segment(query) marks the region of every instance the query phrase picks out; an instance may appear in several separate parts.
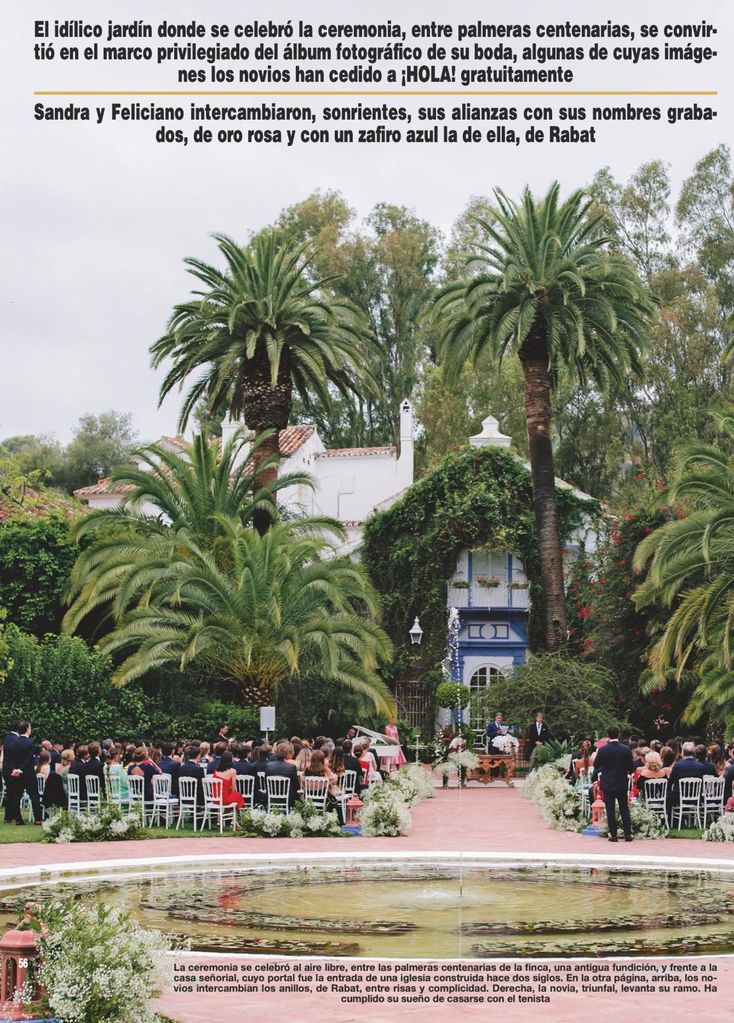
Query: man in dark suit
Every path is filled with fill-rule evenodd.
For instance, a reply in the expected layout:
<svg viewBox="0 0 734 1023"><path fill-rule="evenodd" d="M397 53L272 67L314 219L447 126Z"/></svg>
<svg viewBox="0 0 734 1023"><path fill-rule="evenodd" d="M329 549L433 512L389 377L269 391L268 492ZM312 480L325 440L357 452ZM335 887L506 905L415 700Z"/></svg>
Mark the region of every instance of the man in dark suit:
<svg viewBox="0 0 734 1023"><path fill-rule="evenodd" d="M530 753L530 760L531 768L535 765L535 761L539 747L545 743L551 741L553 737L547 725L544 720L544 715L542 711L537 711L535 715L535 720L530 726L526 736L527 744L527 748Z"/></svg>
<svg viewBox="0 0 734 1023"><path fill-rule="evenodd" d="M359 796L364 787L363 772L358 759L352 755L352 751L353 745L351 740L347 738L342 743L345 770L351 770L356 772L355 794Z"/></svg>
<svg viewBox="0 0 734 1023"><path fill-rule="evenodd" d="M668 789L670 806L677 805L678 801L679 783L683 778L702 778L707 775L716 776L716 771L711 763L703 763L696 757L696 746L694 742L688 741L683 743L681 759L675 762L670 772Z"/></svg>
<svg viewBox="0 0 734 1023"><path fill-rule="evenodd" d="M258 766L260 770L264 771L266 784L269 777L287 777L290 781L288 797L288 804L291 808L295 802L299 786L298 775L295 764L285 762L293 757L293 747L289 740L279 740L274 747L274 760L269 760Z"/></svg>
<svg viewBox="0 0 734 1023"><path fill-rule="evenodd" d="M726 749L727 764L724 771L725 784L724 791L724 800L725 804L731 798L734 785L734 743L728 743Z"/></svg>
<svg viewBox="0 0 734 1023"><path fill-rule="evenodd" d="M21 813L21 802L24 791L28 793L32 807L35 824L42 824L42 812L37 782L34 769L35 743L30 739L31 727L29 722L23 721L18 724L18 735L7 747L4 754L4 774L6 770L9 781L7 797L8 806L6 811L9 819L19 825L24 824Z"/></svg>
<svg viewBox="0 0 734 1023"><path fill-rule="evenodd" d="M18 739L19 735L18 729L19 725L19 721L13 721L9 731L5 736L3 740L3 759L2 776L5 786L5 823L11 823L14 818L10 817L11 804L10 799L11 777L11 768L9 767L8 752L13 743Z"/></svg>
<svg viewBox="0 0 734 1023"><path fill-rule="evenodd" d="M91 776L97 777L99 784L100 799L103 800L105 796L105 785L104 770L100 755L101 751L99 744L93 742L88 744L88 750L89 756L82 764L79 771L80 779L80 789L81 799L84 804L87 800L87 788L86 779Z"/></svg>
<svg viewBox="0 0 734 1023"><path fill-rule="evenodd" d="M179 792L178 785L178 781L181 763L173 757L174 748L174 744L169 742L165 742L161 744L161 758L158 765L162 773L167 774L171 777L170 794L171 798L178 798Z"/></svg>
<svg viewBox="0 0 734 1023"><path fill-rule="evenodd" d="M199 748L194 746L188 746L184 752L184 762L179 767L177 778L177 785L181 778L195 778L197 781L196 793L197 791L197 805L204 805L203 783L205 772L199 761Z"/></svg>
<svg viewBox="0 0 734 1023"><path fill-rule="evenodd" d="M504 734L503 717L502 712L496 712L494 720L488 722L485 733L488 747L489 749L493 745L494 739L503 734Z"/></svg>
<svg viewBox="0 0 734 1023"><path fill-rule="evenodd" d="M628 779L634 770L631 748L619 741L619 729L615 726L610 726L607 730L608 742L596 752L592 781L599 781L604 798L609 830L609 841L618 842L615 807L618 804L626 842L632 841L631 822L628 801Z"/></svg>

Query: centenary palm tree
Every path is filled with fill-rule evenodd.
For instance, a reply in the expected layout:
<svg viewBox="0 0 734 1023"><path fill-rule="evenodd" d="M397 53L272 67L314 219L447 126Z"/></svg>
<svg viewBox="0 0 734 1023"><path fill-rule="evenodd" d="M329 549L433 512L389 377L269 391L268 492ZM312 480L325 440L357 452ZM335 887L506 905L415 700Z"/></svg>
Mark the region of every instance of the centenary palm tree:
<svg viewBox="0 0 734 1023"><path fill-rule="evenodd" d="M299 523L275 524L263 535L234 518L218 517L229 553L219 560L184 529L176 530L169 547L140 571L115 604L116 627L99 644L111 653L132 651L115 672L114 681L121 686L157 667L195 665L210 674L240 686L247 703L269 705L277 685L302 670L317 671L370 698L379 713L393 713L393 699L375 672L378 661L391 655L390 641L376 623L377 599L361 566L334 557L334 547L322 532L309 532Z"/></svg>
<svg viewBox="0 0 734 1023"><path fill-rule="evenodd" d="M659 686L672 668L679 679L691 667L701 676L686 713L688 720L696 720L708 711L718 720L734 717L734 458L713 446L691 443L678 449L675 481L661 494L661 504L685 509L686 513L660 527L642 541L635 554L635 566L639 571L649 564L648 576L634 594L638 608L657 602L669 607L677 605L651 654L652 684ZM728 438L734 438L734 416L715 415L719 427Z"/></svg>
<svg viewBox="0 0 734 1023"><path fill-rule="evenodd" d="M147 446L131 454L137 462L117 468L110 477L113 483L126 489L120 507L94 510L75 523L75 540L84 540L83 549L72 570L66 592L72 602L65 618L65 627L72 632L92 610L124 597L127 584L174 543L177 532L183 529L196 543L207 545L215 557L226 554L221 519L235 518L244 525L252 524L256 512L272 517L276 493L286 487L313 484L307 473L285 474L256 488L252 457L269 439L264 434L250 442L245 431L239 431L223 445L203 433L194 436L192 442L173 450L159 443ZM270 453L261 463L261 469L277 466L279 456ZM308 519L309 528L317 521Z"/></svg>
<svg viewBox="0 0 734 1023"><path fill-rule="evenodd" d="M243 416L248 426L258 433L272 429L269 441L256 454L257 464L278 449L278 431L288 426L294 388L308 408L316 398L329 406L329 384L345 395L354 392L366 397L378 389L371 367L377 347L361 312L352 304L329 291L334 278L314 280L311 272L315 254L307 245L279 246L273 233L258 236L251 246L241 247L224 235L215 236L227 267L223 271L195 259L184 260L203 289L193 292L197 297L175 307L166 332L151 348L154 367L169 359L174 361L161 386L160 401L176 386L181 387L193 371L204 371L187 391L178 423L183 430L196 404L204 397L213 408L227 408L234 419ZM275 473L272 466L257 475L264 483ZM256 513L259 529L264 524Z"/></svg>
<svg viewBox="0 0 734 1023"><path fill-rule="evenodd" d="M536 201L527 188L517 204L498 191L491 219L476 219L486 238L467 259L468 278L446 286L439 295L433 309L438 329L438 353L449 379L456 381L469 358L476 362L486 351L498 360L511 351L519 356L525 379L525 404L534 502L545 602L545 637L547 649L556 649L566 641L563 574L556 505L550 396L555 383L564 376L605 389L629 374L641 374L640 352L655 308L628 259L605 252L606 239L599 236L599 219L590 215L590 204L579 190L560 203L558 182L553 184L545 197Z"/></svg>

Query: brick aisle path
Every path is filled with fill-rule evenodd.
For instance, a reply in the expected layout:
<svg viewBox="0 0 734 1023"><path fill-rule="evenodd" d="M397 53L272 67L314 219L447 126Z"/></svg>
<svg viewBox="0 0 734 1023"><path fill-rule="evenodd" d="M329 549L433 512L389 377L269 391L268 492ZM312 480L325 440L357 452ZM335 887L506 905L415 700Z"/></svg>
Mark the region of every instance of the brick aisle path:
<svg viewBox="0 0 734 1023"><path fill-rule="evenodd" d="M734 861L734 847L697 840L639 841L614 846L603 840L549 830L543 823L535 806L521 796L520 791L495 784L487 788L470 786L467 790L437 791L437 797L414 809L412 834L399 839L264 839L214 838L61 846L26 844L0 846L0 869L124 859L126 863L141 857L158 861L161 857L223 855L246 859L248 854L267 855L312 852L337 853L387 852L394 861L403 853L431 851L580 854L585 857L646 857L662 864L676 857ZM626 994L621 996L556 994L551 1005L527 1004L478 1006L368 1005L356 1008L341 1004L338 994L283 994L275 999L269 994L207 995L166 994L159 1007L181 1023L243 1023L259 1016L278 1023L287 1020L326 1023L404 1023L440 1020L460 1012L462 1020L486 1020L493 1011L513 1023L535 1022L541 1012L546 1020L583 1023L601 1013L654 1014L655 1018L682 1018L688 1013L710 1023L731 1021L731 1001L734 994L734 957L716 957L718 993L701 995ZM207 957L197 953L192 960L205 963Z"/></svg>

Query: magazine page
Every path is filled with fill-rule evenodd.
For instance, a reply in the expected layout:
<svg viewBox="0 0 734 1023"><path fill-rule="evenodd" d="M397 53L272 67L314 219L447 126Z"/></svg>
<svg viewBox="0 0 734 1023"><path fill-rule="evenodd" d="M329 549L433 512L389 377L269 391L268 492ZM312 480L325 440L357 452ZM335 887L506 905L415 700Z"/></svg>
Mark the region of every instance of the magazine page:
<svg viewBox="0 0 734 1023"><path fill-rule="evenodd" d="M734 175L731 150L734 14L726 2L533 0L414 4L212 0L10 0L4 5L0 438L0 1019L64 1023L242 1023L253 1018L383 1023L466 1018L585 1020L599 1015L729 1017L734 984Z"/></svg>

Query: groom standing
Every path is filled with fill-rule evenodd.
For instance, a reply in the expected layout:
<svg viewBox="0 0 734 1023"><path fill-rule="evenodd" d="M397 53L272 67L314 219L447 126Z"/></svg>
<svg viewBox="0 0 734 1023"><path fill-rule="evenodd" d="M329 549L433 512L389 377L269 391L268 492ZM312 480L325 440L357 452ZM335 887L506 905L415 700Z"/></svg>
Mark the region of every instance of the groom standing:
<svg viewBox="0 0 734 1023"><path fill-rule="evenodd" d="M615 808L618 803L626 842L632 841L631 824L628 800L628 777L635 771L631 748L619 741L619 729L615 726L610 726L607 730L608 742L596 752L592 782L599 781L605 804L609 830L609 841L618 842Z"/></svg>

